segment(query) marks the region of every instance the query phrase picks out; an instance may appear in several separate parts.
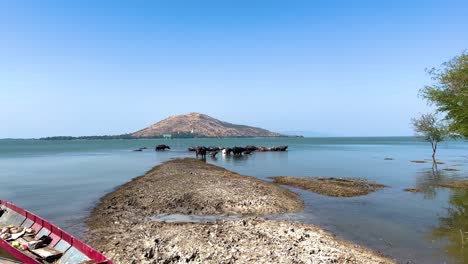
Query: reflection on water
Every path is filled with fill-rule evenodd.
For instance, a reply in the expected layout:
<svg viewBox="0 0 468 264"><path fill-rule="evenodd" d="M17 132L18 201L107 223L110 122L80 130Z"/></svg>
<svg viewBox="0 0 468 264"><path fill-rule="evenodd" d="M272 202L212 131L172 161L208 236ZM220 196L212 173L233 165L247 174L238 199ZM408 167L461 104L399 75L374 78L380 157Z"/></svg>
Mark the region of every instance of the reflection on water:
<svg viewBox="0 0 468 264"><path fill-rule="evenodd" d="M439 216L439 225L435 228L434 228L429 236L429 239L435 239L446 240L448 242L445 248L448 255L461 263L468 263L468 190L464 189L453 189L449 199L449 206L446 210L446 216Z"/></svg>
<svg viewBox="0 0 468 264"><path fill-rule="evenodd" d="M455 261L461 263L468 263L468 189L450 189L450 194L448 200L449 204L441 215L438 216L438 225L431 230L427 237L428 241L437 240L446 242L444 247L447 254ZM418 187L423 193L425 199L435 199L439 191L445 190L448 188L442 188L438 185L445 182L453 181L464 180L464 176L460 174L439 170L435 164L432 169L427 169L422 171L416 181Z"/></svg>
<svg viewBox="0 0 468 264"><path fill-rule="evenodd" d="M417 188L421 190L424 195L424 198L429 199L435 199L437 194L436 190L438 187L438 185L445 181L447 177L446 173L437 169L436 165L433 165L432 169L425 169L421 171L416 179L416 184Z"/></svg>
<svg viewBox="0 0 468 264"><path fill-rule="evenodd" d="M424 194L424 198L429 199L436 199L437 191L441 188L439 185L447 182L463 180L465 177L461 174L456 172L450 171L445 171L438 168L436 164L432 164L432 169L427 168L420 171L418 176L416 179L416 184L417 188L421 190Z"/></svg>

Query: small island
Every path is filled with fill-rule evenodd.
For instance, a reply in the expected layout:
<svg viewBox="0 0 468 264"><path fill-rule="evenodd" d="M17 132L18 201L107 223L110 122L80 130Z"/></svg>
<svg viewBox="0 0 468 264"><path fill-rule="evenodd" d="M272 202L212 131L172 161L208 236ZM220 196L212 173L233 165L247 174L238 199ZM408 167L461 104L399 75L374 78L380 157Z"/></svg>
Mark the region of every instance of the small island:
<svg viewBox="0 0 468 264"><path fill-rule="evenodd" d="M204 114L193 112L191 113L171 116L152 125L132 133L116 135L88 136L80 136L76 137L70 136L55 136L40 138L42 140L76 140L74 139L89 140L116 139L144 139L163 138L167 139L178 138L234 138L257 137L289 137L289 136L264 129L256 127L231 123L219 120ZM291 137L302 137L299 134Z"/></svg>

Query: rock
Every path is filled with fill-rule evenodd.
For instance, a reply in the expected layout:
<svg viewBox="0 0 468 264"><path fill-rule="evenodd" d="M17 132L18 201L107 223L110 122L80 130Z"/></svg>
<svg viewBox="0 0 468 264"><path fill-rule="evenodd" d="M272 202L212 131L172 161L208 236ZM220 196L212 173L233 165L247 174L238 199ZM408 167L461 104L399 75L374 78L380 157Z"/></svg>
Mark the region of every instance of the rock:
<svg viewBox="0 0 468 264"><path fill-rule="evenodd" d="M148 250L147 251L144 256L146 257L144 258L150 259L154 257L154 248L151 248Z"/></svg>

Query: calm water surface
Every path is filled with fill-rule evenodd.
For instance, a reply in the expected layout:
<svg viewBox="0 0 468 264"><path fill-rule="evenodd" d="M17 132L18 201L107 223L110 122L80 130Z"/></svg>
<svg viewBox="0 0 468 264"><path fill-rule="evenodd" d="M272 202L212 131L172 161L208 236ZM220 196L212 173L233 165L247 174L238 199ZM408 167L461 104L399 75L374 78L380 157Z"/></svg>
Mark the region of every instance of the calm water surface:
<svg viewBox="0 0 468 264"><path fill-rule="evenodd" d="M36 213L64 228L77 236L82 237L85 230L84 219L103 195L135 177L143 174L152 167L171 158L193 156L185 148L196 145L230 146L251 144L261 146L289 145L289 152L275 152L255 153L247 157L207 159L212 163L240 173L268 180L269 176L288 175L294 176L353 177L365 178L390 186L383 190L363 197L347 198L333 198L295 189L305 201L306 207L303 212L275 217L317 224L346 239L351 240L380 251L395 258L401 262L430 263L468 263L468 203L468 190L459 189L433 188L439 181L468 179L468 142L455 141L441 143L438 153L439 160L445 163L438 166L438 172L434 172L430 163L417 164L409 161L430 159L431 152L429 144L410 137L388 138L337 138L209 139L61 141L13 140L0 140L0 199L11 201ZM161 143L168 144L173 149L165 152L153 152L154 145ZM423 193L403 192L403 188L417 187L423 189ZM142 152L131 151L144 145L150 149ZM459 171L445 171L449 167Z"/></svg>

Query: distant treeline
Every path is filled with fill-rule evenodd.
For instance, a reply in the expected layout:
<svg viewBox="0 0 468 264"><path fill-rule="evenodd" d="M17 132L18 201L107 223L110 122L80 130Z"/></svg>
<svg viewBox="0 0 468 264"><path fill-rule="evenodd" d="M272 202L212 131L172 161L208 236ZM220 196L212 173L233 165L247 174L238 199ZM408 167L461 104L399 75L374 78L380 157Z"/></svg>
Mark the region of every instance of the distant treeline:
<svg viewBox="0 0 468 264"><path fill-rule="evenodd" d="M91 136L80 136L76 137L72 136L56 136L39 138L39 140L103 140L110 139L108 140L115 139L157 139L166 138L162 135L160 135L149 137L135 137L130 134L124 134L120 135L113 135ZM213 138L206 136L188 132L189 133L184 133L172 134L170 139L179 138ZM252 137L246 136L233 136L225 138L250 138ZM303 137L301 136L277 136L280 137Z"/></svg>
<svg viewBox="0 0 468 264"><path fill-rule="evenodd" d="M87 140L106 139L130 139L135 138L128 134L124 134L122 135L112 135L92 136L80 136L76 137L72 136L59 136L45 137L39 139L41 140L83 140L83 139Z"/></svg>
<svg viewBox="0 0 468 264"><path fill-rule="evenodd" d="M164 138L164 136L163 135L159 135L150 137L135 137L130 134L124 134L120 135L113 135L91 136L80 136L76 137L72 136L59 136L45 137L39 139L41 140L93 140L114 139L153 139ZM172 133L171 138L201 138L205 136L189 133L179 133L177 134L173 134Z"/></svg>

